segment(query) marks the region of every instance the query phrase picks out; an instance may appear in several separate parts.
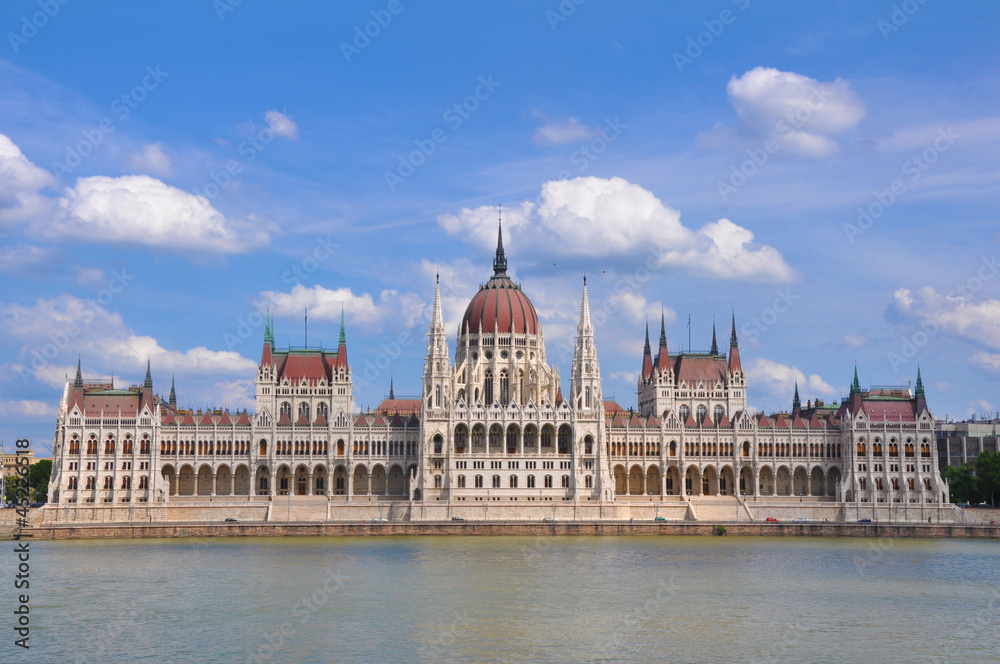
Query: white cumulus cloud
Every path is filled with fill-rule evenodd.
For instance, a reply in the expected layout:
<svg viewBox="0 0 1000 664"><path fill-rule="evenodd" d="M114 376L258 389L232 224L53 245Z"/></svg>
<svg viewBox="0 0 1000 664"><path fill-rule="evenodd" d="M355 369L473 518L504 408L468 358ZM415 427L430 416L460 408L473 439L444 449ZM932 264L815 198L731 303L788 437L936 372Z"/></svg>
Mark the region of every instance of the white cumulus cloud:
<svg viewBox="0 0 1000 664"><path fill-rule="evenodd" d="M797 73L781 71L773 68L757 67L739 76L733 76L727 86L727 94L741 121L740 132L747 138L755 140L777 139L786 151L812 157L824 157L838 151L838 144L834 136L856 127L865 114L865 107L848 82L840 78L826 83ZM721 133L718 124L710 133L714 136ZM702 139L702 144L712 143L708 136Z"/></svg>
<svg viewBox="0 0 1000 664"><path fill-rule="evenodd" d="M818 374L807 375L796 367L785 365L763 358L759 358L747 368L748 384L755 390L759 389L770 396L779 397L787 397L790 403L797 382L801 395L806 394L815 394L825 396L834 396L838 394L838 389L824 381Z"/></svg>
<svg viewBox="0 0 1000 664"><path fill-rule="evenodd" d="M58 185L56 178L46 170L37 166L27 159L18 147L6 136L0 133L0 226L10 223L18 223L44 213L50 204L47 199L38 193L46 187L54 188Z"/></svg>
<svg viewBox="0 0 1000 664"><path fill-rule="evenodd" d="M922 322L925 331L930 330L937 334L937 328L957 337L996 349L1000 349L1000 300L988 298L978 298L968 293L954 295L937 293L932 287L924 287L914 293L905 288L900 288L894 294L892 309L905 320Z"/></svg>
<svg viewBox="0 0 1000 664"><path fill-rule="evenodd" d="M118 177L96 176L78 179L75 186L68 189L60 202L60 213L50 220L38 220L35 225L36 232L50 239L72 238L84 242L137 244L208 253L235 253L248 251L268 244L273 226L251 217L244 220L230 220L213 207L207 198L188 193L145 175Z"/></svg>
<svg viewBox="0 0 1000 664"><path fill-rule="evenodd" d="M290 292L264 291L259 296L271 302L272 311L278 316L301 316L307 307L310 317L330 321L339 321L342 309L353 324L376 328L389 319L399 318L408 328L421 318L423 309L426 305L420 297L413 293L401 293L394 289L383 290L376 301L369 293L356 294L349 288L328 289L318 284L310 288L300 284L293 287Z"/></svg>
<svg viewBox="0 0 1000 664"><path fill-rule="evenodd" d="M504 210L505 241L527 259L548 260L553 256L623 258L650 260L653 268L679 268L698 276L721 279L740 279L770 282L785 282L795 278L795 273L775 248L754 242L753 232L726 219L708 223L699 230L688 229L681 222L679 212L665 205L651 192L622 178L581 177L544 183L538 201L528 201ZM496 246L497 208L483 206L475 209L463 208L458 213L438 216L438 222L446 232L482 248Z"/></svg>

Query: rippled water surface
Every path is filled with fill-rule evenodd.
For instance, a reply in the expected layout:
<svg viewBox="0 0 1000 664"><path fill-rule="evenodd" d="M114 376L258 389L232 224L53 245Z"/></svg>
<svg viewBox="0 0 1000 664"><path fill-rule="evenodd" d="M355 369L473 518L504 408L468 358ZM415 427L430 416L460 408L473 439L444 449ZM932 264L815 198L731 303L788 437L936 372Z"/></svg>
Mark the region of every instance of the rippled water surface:
<svg viewBox="0 0 1000 664"><path fill-rule="evenodd" d="M298 538L41 542L32 543L32 648L27 655L11 647L12 619L4 618L0 662L703 662L1000 662L1000 543L982 541L737 538L731 537L524 537ZM9 588L13 574L7 553L2 584ZM4 615L14 600L4 591Z"/></svg>

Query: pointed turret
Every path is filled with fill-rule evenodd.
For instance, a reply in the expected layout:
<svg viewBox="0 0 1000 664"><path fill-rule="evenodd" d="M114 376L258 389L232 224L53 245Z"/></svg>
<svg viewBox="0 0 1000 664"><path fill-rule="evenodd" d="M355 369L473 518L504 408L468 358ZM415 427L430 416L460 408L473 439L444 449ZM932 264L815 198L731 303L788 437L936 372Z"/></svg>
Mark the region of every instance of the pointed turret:
<svg viewBox="0 0 1000 664"><path fill-rule="evenodd" d="M83 386L81 360L78 355L78 363L74 385L75 388L82 388Z"/></svg>
<svg viewBox="0 0 1000 664"><path fill-rule="evenodd" d="M645 339L642 367L642 380L648 380L652 372L652 364L651 351L649 337L648 318L646 322Z"/></svg>
<svg viewBox="0 0 1000 664"><path fill-rule="evenodd" d="M143 386L144 391L148 390L152 390L151 365L150 361L147 357L147 368L144 381Z"/></svg>
<svg viewBox="0 0 1000 664"><path fill-rule="evenodd" d="M665 316L661 310L661 328L660 332L658 353L655 364L657 371L662 375L666 373L669 369L669 356L665 331Z"/></svg>
<svg viewBox="0 0 1000 664"><path fill-rule="evenodd" d="M713 319L713 332L711 348L710 353L713 355L718 355L718 348L716 334L716 327Z"/></svg>
<svg viewBox="0 0 1000 664"><path fill-rule="evenodd" d="M926 398L920 368L918 363L918 367L915 390L915 411L918 415L927 409Z"/></svg>
<svg viewBox="0 0 1000 664"><path fill-rule="evenodd" d="M171 384L169 399L169 405L172 410L176 410L177 401L176 398L174 377L172 375Z"/></svg>
<svg viewBox="0 0 1000 664"><path fill-rule="evenodd" d="M733 313L730 345L729 364L729 370L732 372L742 371L735 322L735 313Z"/></svg>
<svg viewBox="0 0 1000 664"><path fill-rule="evenodd" d="M268 304L265 317L265 329L262 353L261 366L270 366L272 363L272 353L274 349L273 324Z"/></svg>
<svg viewBox="0 0 1000 664"><path fill-rule="evenodd" d="M863 397L859 379L858 376L857 365L855 364L854 374L849 397L850 405L849 409L852 414L856 414L863 408Z"/></svg>
<svg viewBox="0 0 1000 664"><path fill-rule="evenodd" d="M586 280L584 276L580 313L578 324L571 379L571 403L574 408L582 408L587 409L597 407L600 402L600 376L594 338L594 334L589 305L589 299Z"/></svg>
<svg viewBox="0 0 1000 664"><path fill-rule="evenodd" d="M337 356L337 365L345 369L348 367L347 360L346 338L345 325L345 315L343 305L342 305Z"/></svg>
<svg viewBox="0 0 1000 664"><path fill-rule="evenodd" d="M853 381L851 387L851 394L859 393L860 395L861 389L858 374L857 365L855 364Z"/></svg>
<svg viewBox="0 0 1000 664"><path fill-rule="evenodd" d="M495 256L493 264L495 276L506 275L507 263L502 243L502 220L498 224L498 242Z"/></svg>
<svg viewBox="0 0 1000 664"><path fill-rule="evenodd" d="M792 412L792 418L798 417L801 411L801 405L797 382L796 380L793 399Z"/></svg>
<svg viewBox="0 0 1000 664"><path fill-rule="evenodd" d="M390 380L390 387L388 399L391 400L395 400L394 393L393 377L391 373Z"/></svg>

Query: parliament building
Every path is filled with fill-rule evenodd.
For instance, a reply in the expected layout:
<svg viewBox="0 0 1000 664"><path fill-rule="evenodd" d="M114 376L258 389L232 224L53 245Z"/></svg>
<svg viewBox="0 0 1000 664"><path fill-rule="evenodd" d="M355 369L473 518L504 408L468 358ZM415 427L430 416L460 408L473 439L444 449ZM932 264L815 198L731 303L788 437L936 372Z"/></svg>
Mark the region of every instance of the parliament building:
<svg viewBox="0 0 1000 664"><path fill-rule="evenodd" d="M99 508L168 508L208 504L214 508L256 506L262 518L290 515L296 505L313 505L301 518L370 518L374 513L400 519L490 518L490 508L497 518L619 518L661 515L690 519L761 519L773 512L788 518L797 513L843 519L884 514L907 520L946 519L949 489L939 473L934 424L918 369L915 387L860 388L856 367L849 396L837 402L800 402L797 387L789 410L767 416L747 407L747 379L742 365L734 315L728 348L720 349L714 334L709 352L670 351L662 319L655 350L646 329L636 408L603 399L600 364L584 279L567 391L556 368L547 362L543 328L529 296L509 276L500 232L491 275L468 304L451 351L443 319L440 286L436 285L420 399L396 399L393 392L372 411L355 413L343 316L337 350L275 347L272 320L268 315L256 381L256 412L178 409L174 383L167 399L154 394L150 365L143 385L120 389L108 380L86 381L78 364L75 379L67 381L57 417L49 498L54 520L100 519Z"/></svg>

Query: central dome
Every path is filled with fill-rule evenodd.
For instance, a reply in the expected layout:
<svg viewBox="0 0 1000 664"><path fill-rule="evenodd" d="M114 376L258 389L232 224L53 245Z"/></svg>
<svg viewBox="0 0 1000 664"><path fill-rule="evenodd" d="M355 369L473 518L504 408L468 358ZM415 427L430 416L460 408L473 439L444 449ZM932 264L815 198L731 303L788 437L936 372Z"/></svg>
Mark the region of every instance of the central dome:
<svg viewBox="0 0 1000 664"><path fill-rule="evenodd" d="M534 335L538 333L538 317L533 305L517 284L506 275L507 264L502 244L502 227L498 232L498 244L494 264L494 274L487 283L483 285L470 302L463 317L460 333L468 333L475 334L496 332L502 334L529 334Z"/></svg>

